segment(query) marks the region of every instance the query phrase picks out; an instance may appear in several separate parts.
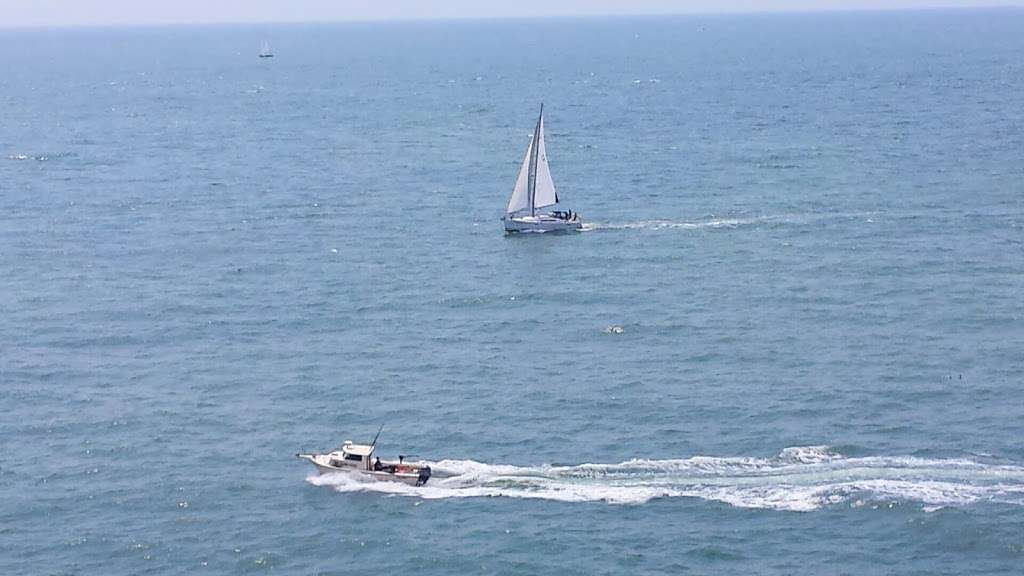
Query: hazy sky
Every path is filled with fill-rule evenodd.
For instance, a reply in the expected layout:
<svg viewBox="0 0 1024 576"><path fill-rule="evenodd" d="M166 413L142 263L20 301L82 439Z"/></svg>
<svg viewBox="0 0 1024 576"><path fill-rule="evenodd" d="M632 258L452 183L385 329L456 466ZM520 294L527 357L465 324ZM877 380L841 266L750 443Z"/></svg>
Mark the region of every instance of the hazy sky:
<svg viewBox="0 0 1024 576"><path fill-rule="evenodd" d="M932 7L1024 6L1024 0L0 0L0 27L174 23L185 22L266 22L501 17L732 12L915 8Z"/></svg>

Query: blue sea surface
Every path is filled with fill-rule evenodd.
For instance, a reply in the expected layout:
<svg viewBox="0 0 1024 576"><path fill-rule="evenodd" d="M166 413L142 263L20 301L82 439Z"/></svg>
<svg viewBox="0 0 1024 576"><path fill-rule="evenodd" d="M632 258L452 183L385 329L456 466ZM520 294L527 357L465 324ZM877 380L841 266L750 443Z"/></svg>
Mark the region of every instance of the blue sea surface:
<svg viewBox="0 0 1024 576"><path fill-rule="evenodd" d="M0 574L350 574L372 569L403 574L1021 574L1024 554L1024 10L999 10L361 24L2 30L0 41ZM588 222L576 235L505 237L500 220L542 101L546 104L547 149L560 198ZM293 454L371 438L380 423L383 455L411 454L430 462L438 476L422 489L316 474ZM265 38L277 57L256 58Z"/></svg>

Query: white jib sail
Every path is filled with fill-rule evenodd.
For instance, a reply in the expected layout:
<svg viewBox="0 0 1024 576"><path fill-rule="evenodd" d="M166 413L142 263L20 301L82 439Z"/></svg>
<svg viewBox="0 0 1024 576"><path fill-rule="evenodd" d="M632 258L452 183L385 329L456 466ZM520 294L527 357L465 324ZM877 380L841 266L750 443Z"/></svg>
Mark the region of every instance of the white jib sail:
<svg viewBox="0 0 1024 576"><path fill-rule="evenodd" d="M509 214L529 209L529 192L528 187L530 158L532 151L532 138L531 143L528 147L522 166L517 179L513 193L508 204L506 212Z"/></svg>
<svg viewBox="0 0 1024 576"><path fill-rule="evenodd" d="M537 160L536 175L534 198L534 208L542 208L557 203L557 195L546 156L546 149L544 137L544 129L543 120L541 118L539 132L539 152Z"/></svg>

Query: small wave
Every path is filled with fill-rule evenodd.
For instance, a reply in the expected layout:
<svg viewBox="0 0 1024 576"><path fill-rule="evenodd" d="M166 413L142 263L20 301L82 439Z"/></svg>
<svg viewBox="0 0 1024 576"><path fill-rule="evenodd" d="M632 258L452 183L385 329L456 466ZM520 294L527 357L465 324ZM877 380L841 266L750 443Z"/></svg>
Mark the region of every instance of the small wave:
<svg viewBox="0 0 1024 576"><path fill-rule="evenodd" d="M7 154L6 159L13 161L25 161L46 162L56 160L57 161L68 158L73 158L78 155L73 152L64 151L47 154L43 153L28 154L24 153L19 153ZM85 140L80 144L88 144L92 142Z"/></svg>
<svg viewBox="0 0 1024 576"><path fill-rule="evenodd" d="M7 155L9 160L22 161L26 161L30 160L42 162L49 160L49 157L45 155L36 155L16 154Z"/></svg>
<svg viewBox="0 0 1024 576"><path fill-rule="evenodd" d="M665 460L635 459L615 464L520 466L483 463L471 460L443 460L429 463L436 474L426 487L414 487L392 482L378 482L344 474L310 476L307 480L313 485L328 486L340 492L372 492L430 499L496 497L551 500L565 502L605 502L615 504L642 504L653 499L686 497L725 503L737 507L806 512L846 502L858 507L868 502L900 503L915 502L929 510L987 502L1024 506L1024 466L988 464L964 459L926 459L908 456L847 458L825 446L789 447L773 458L713 457L704 456Z"/></svg>

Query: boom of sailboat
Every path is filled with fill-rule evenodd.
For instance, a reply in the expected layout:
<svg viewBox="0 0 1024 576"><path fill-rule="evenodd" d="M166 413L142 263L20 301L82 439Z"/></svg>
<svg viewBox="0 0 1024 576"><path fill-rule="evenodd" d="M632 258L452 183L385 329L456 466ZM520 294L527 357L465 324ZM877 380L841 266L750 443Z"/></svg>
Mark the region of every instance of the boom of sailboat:
<svg viewBox="0 0 1024 576"><path fill-rule="evenodd" d="M530 233L579 231L582 227L582 221L579 215L570 210L558 210L543 212L538 210L559 204L559 198L554 185L547 158L544 134L544 107L541 103L540 114L529 146L518 175L512 195L508 203L503 221L506 233Z"/></svg>

